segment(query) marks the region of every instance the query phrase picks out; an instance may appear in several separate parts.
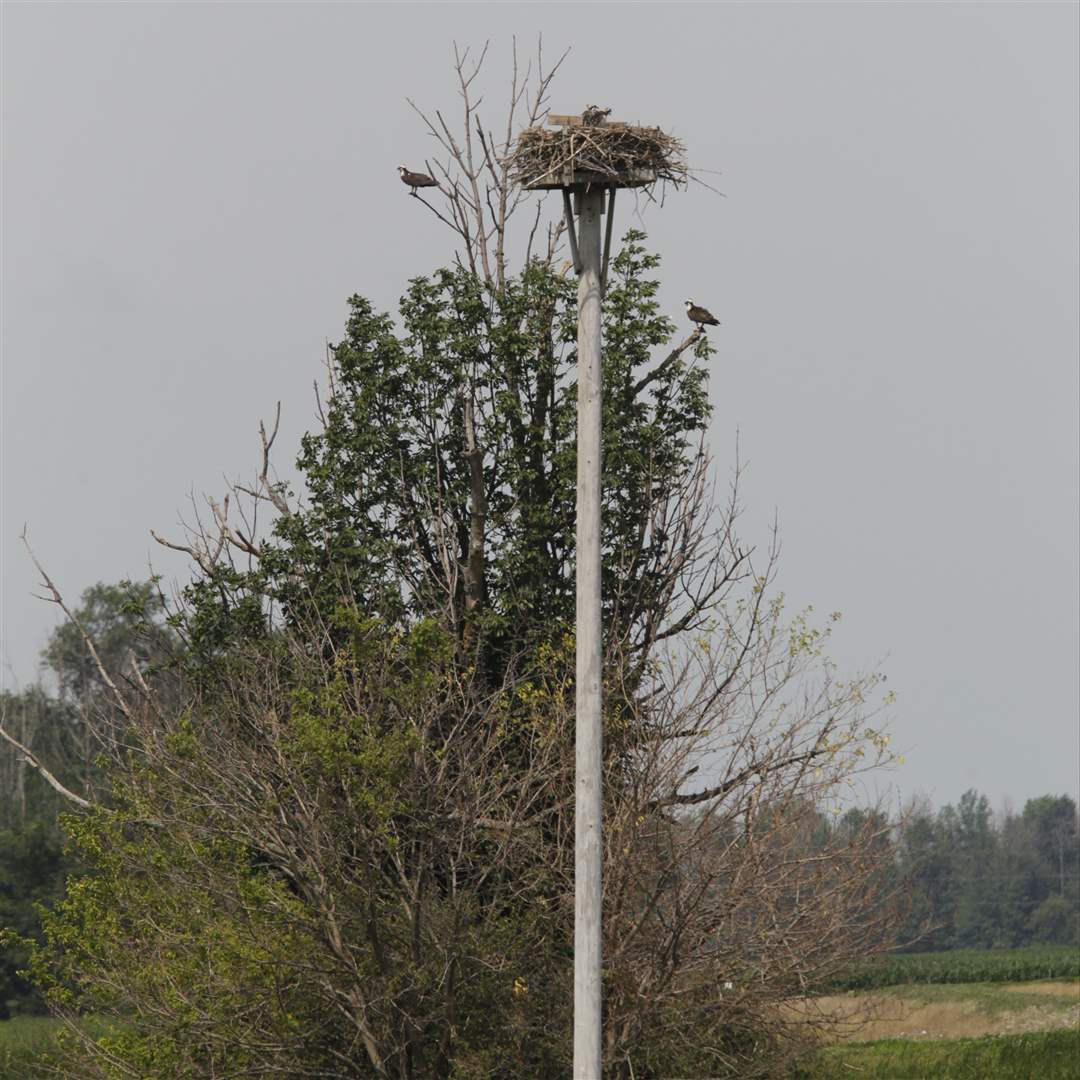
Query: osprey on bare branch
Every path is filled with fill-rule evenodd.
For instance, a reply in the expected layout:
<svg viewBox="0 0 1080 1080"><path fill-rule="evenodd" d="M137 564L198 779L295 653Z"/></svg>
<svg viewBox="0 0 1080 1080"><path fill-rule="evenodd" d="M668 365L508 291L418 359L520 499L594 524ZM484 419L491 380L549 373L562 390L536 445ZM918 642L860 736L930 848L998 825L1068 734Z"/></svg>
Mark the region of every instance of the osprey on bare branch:
<svg viewBox="0 0 1080 1080"><path fill-rule="evenodd" d="M688 318L697 324L702 328L707 325L721 325L719 321L705 308L695 305L692 300L688 299L685 302Z"/></svg>
<svg viewBox="0 0 1080 1080"><path fill-rule="evenodd" d="M433 178L423 173L415 172L410 171L406 166L403 165L398 168L402 182L411 188L410 194L416 195L418 188L435 187L439 186L437 181Z"/></svg>

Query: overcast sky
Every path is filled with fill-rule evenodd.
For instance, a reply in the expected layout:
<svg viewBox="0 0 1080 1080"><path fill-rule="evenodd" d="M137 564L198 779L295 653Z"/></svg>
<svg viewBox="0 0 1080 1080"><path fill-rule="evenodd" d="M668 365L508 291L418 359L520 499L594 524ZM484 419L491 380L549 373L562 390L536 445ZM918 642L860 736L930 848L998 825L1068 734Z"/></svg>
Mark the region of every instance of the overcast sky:
<svg viewBox="0 0 1080 1080"><path fill-rule="evenodd" d="M737 435L747 461L745 533L761 543L776 512L785 543L780 581L793 604L845 612L832 652L849 669L881 665L898 694L891 729L908 762L891 777L904 796L922 792L941 805L975 785L996 804L1078 789L1078 15L1077 4L837 4L613 5L3 4L3 684L28 683L57 611L31 597L35 574L17 539L24 522L49 572L72 601L89 584L159 571L182 580L185 564L153 544L148 529L175 535L191 494L221 492L225 477L249 476L257 458L257 422L284 401L278 464L284 474L308 426L325 342L339 338L351 292L393 309L407 279L450 261L451 237L402 190L394 166L419 165L434 148L404 101L455 110L450 43L491 44L486 90L499 117L513 35L528 49L541 31L549 56L573 47L551 96L555 113L603 102L621 119L658 124L678 134L724 198L696 186L643 213L650 244L663 254L664 303L680 324L688 294L723 320L710 387L715 410L710 439L720 470L731 467ZM619 229L636 223L625 199Z"/></svg>

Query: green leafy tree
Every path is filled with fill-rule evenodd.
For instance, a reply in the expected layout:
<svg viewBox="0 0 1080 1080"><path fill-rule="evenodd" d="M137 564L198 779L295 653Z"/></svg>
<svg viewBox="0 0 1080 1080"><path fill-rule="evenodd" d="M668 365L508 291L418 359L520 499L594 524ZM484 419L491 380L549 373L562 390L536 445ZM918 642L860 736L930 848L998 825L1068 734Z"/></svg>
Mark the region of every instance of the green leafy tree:
<svg viewBox="0 0 1080 1080"><path fill-rule="evenodd" d="M66 802L59 790L45 779L43 768L67 791L91 794L100 775L96 759L118 737L116 709L85 639L91 636L101 660L121 678L136 664L141 671L163 662L175 642L164 622L164 608L154 582L98 584L86 589L72 613L75 621L63 623L52 632L41 658L56 679L56 694L37 684L18 693L0 692L0 727L16 741L0 740L0 783L7 797L0 801L0 929L7 934L0 946L0 1010L30 1012L43 1010L42 1000L20 973L27 965L27 942L40 934L39 905L50 902L62 893L64 879L78 864L63 855L64 839L56 818Z"/></svg>
<svg viewBox="0 0 1080 1080"><path fill-rule="evenodd" d="M1080 910L1062 896L1050 896L1032 912L1027 925L1032 943L1080 946Z"/></svg>
<svg viewBox="0 0 1080 1080"><path fill-rule="evenodd" d="M57 680L59 696L85 710L100 702L107 695L98 661L109 671L120 674L130 671L133 663L141 670L167 661L175 643L165 623L165 602L156 581L136 582L122 581L116 584L100 582L84 590L73 621L62 622L51 634L42 658ZM93 656L87 643L88 636L93 642L99 658Z"/></svg>
<svg viewBox="0 0 1080 1080"><path fill-rule="evenodd" d="M63 837L56 818L64 800L7 741L0 741L0 789L5 795L0 801L0 1016L45 1011L41 997L22 974L27 965L28 941L40 932L37 904L52 900L62 892L65 874L73 867L71 861L62 857ZM0 725L25 746L34 748L68 784L79 785L83 777L81 740L76 717L70 707L52 698L38 685L16 693L0 690Z"/></svg>
<svg viewBox="0 0 1080 1080"><path fill-rule="evenodd" d="M17 692L0 691L0 726L22 745L36 751L42 760L46 760L65 782L79 784L85 773L85 752L82 726L77 712L70 704L60 702L38 684ZM62 798L8 741L0 739L0 783L6 796L0 803L0 828L21 828L37 821L54 823Z"/></svg>
<svg viewBox="0 0 1080 1080"><path fill-rule="evenodd" d="M312 604L329 608L346 594L389 621L428 616L444 618L494 682L502 678L518 656L541 641L557 641L573 622L576 404L576 305L574 285L536 262L495 295L462 267L413 281L401 305L402 333L360 297L352 297L345 338L333 348L333 387L322 431L306 436L298 463L307 483L306 507L278 518L275 541L260 547L258 567L246 573L219 563L196 588L190 631L197 649L213 650L239 633L259 635L266 626L251 597L268 596L288 614ZM605 307L604 552L605 626L642 659L658 641L701 624L729 574L745 572L742 558L687 530L689 501L698 496L706 462L699 441L709 415L704 382L712 350L704 333L695 333L657 362L654 351L670 340L675 327L657 308L656 256L644 252L641 234L632 231L615 259ZM716 571L699 582L693 604L678 605L679 586L712 562Z"/></svg>
<svg viewBox="0 0 1080 1080"><path fill-rule="evenodd" d="M995 861L996 842L989 803L985 796L969 789L963 794L955 811L950 806L945 810L946 833L953 848L958 880L952 921L954 938L960 947L987 947L992 944L986 931L997 921L995 910L999 895L996 884L987 871Z"/></svg>
<svg viewBox="0 0 1080 1080"><path fill-rule="evenodd" d="M45 1011L43 1001L24 973L30 959L26 941L37 937L40 931L38 904L51 904L62 894L66 875L74 868L72 862L63 855L63 840L48 822L37 820L15 829L0 830L0 1017L4 1018L13 1013L36 1013Z"/></svg>
<svg viewBox="0 0 1080 1080"><path fill-rule="evenodd" d="M1046 795L1026 802L1021 818L1028 829L1039 857L1042 869L1038 891L1048 897L1052 893L1063 899L1068 897L1075 902L1080 892L1080 835L1076 804L1071 797Z"/></svg>

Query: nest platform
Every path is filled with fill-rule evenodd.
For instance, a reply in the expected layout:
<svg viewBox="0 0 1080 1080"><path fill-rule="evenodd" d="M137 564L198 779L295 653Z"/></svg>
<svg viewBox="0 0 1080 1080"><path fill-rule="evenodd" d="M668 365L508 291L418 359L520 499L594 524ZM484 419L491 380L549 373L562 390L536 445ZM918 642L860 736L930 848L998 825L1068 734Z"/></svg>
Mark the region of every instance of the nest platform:
<svg viewBox="0 0 1080 1080"><path fill-rule="evenodd" d="M513 178L524 188L531 190L601 187L612 188L638 188L668 182L678 186L686 184L688 177L684 146L679 140L658 128L589 119L585 116L548 116L547 127L530 127L521 133L507 158Z"/></svg>

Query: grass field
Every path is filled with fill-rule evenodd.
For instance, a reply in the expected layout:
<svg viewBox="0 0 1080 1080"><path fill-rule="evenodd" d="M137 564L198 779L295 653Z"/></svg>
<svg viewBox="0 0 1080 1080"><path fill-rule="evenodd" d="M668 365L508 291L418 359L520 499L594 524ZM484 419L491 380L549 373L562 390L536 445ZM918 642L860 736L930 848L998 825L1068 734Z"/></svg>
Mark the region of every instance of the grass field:
<svg viewBox="0 0 1080 1080"><path fill-rule="evenodd" d="M830 1080L847 1077L869 1080L1076 1080L1080 1072L1080 1030L1066 1030L941 1041L915 1041L898 1039L831 1047L821 1053L814 1065L799 1072L792 1080Z"/></svg>
<svg viewBox="0 0 1080 1080"><path fill-rule="evenodd" d="M792 1014L812 1017L820 1015L828 1019L835 1037L862 1041L899 1038L940 1040L991 1035L1009 1035L1075 1026L1080 1018L1080 982L1063 980L1012 984L938 984L901 986L800 1000L789 1005Z"/></svg>
<svg viewBox="0 0 1080 1080"><path fill-rule="evenodd" d="M905 984L816 998L804 1005L834 1019L836 1038L857 1040L824 1047L815 1062L797 1074L798 1080L823 1080L835 1077L864 1077L870 1080L1072 1080L1080 1079L1080 979L1048 979L1043 981Z"/></svg>

